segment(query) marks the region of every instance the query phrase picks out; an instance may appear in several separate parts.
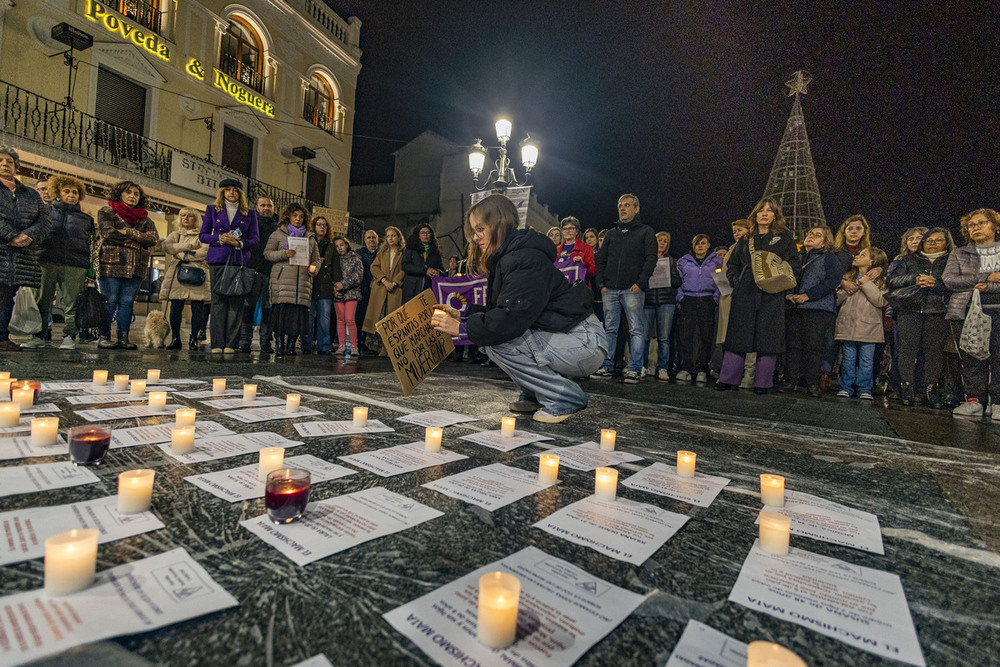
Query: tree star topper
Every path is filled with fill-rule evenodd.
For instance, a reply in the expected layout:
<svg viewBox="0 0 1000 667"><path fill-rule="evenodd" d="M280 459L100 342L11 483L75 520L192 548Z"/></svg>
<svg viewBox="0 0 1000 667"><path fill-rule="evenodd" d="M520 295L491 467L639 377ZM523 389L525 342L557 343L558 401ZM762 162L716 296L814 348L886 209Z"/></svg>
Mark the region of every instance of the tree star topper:
<svg viewBox="0 0 1000 667"><path fill-rule="evenodd" d="M812 78L806 70L799 70L793 74L792 78L788 80L785 84L790 90L787 96L791 96L799 94L807 94L807 85L812 82Z"/></svg>

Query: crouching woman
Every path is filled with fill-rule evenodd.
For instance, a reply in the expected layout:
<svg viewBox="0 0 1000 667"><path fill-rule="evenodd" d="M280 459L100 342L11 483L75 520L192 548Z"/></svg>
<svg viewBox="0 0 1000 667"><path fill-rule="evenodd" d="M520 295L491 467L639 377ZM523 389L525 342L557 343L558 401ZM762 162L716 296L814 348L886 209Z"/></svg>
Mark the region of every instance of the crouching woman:
<svg viewBox="0 0 1000 667"><path fill-rule="evenodd" d="M567 377L585 377L600 367L607 355L607 342L602 323L593 315L592 296L584 281L571 285L553 265L556 249L549 239L530 228L518 229L518 212L513 203L504 195L491 195L470 209L466 217L465 232L470 244L469 271L488 275L487 306L470 307L466 321L461 321L459 311L439 304L444 313L434 316L433 327L452 336L463 333L509 375L521 392L520 399L509 407L516 412L533 412L535 421L558 424L587 406L587 398L581 388Z"/></svg>

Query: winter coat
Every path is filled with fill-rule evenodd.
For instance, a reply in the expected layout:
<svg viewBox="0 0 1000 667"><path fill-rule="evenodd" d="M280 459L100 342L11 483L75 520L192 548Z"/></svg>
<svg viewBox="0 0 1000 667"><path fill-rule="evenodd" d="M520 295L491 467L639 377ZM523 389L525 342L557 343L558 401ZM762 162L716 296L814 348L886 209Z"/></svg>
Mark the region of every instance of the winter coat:
<svg viewBox="0 0 1000 667"><path fill-rule="evenodd" d="M677 301L681 303L685 296L700 297L713 297L718 302L720 293L714 279L715 269L721 269L722 259L714 253L710 252L700 264L691 252L679 259L676 266L682 283L677 291Z"/></svg>
<svg viewBox="0 0 1000 667"><path fill-rule="evenodd" d="M657 257L657 262L649 282L650 286L661 272L669 278L669 286L661 287L648 286L644 293L644 305L649 308L667 304L675 304L677 300L677 294L681 281L676 260L667 255Z"/></svg>
<svg viewBox="0 0 1000 667"><path fill-rule="evenodd" d="M230 221L226 208L217 211L213 205L209 205L206 210L200 232L200 241L209 246L207 264L216 264L249 265L252 260L252 249L260 243L259 228L255 211L250 209L246 215L237 210L234 221ZM240 240L243 246L239 248L219 241L219 237L224 233L233 231L239 229L242 233Z"/></svg>
<svg viewBox="0 0 1000 667"><path fill-rule="evenodd" d="M748 236L738 241L732 250L727 265L727 277L733 289L724 350L739 354L754 352L765 355L778 354L784 352L785 328L784 324L785 302L785 292L771 294L763 291L757 287L752 271ZM789 263L794 271L798 271L800 262L795 241L790 230L777 235L769 233L754 235L755 248L759 251L765 250L776 254Z"/></svg>
<svg viewBox="0 0 1000 667"><path fill-rule="evenodd" d="M716 335L715 344L722 345L725 341L727 333L732 300L732 294L721 294L721 289L717 312ZM728 286L728 263L736 244L735 242L728 250L722 259L722 273L726 278L726 283Z"/></svg>
<svg viewBox="0 0 1000 667"><path fill-rule="evenodd" d="M932 261L919 252L902 256L890 266L886 281L889 291L916 284L917 277L921 275L932 275L936 281L933 287L921 289L919 293L919 299L909 300L920 302L912 307L906 302L894 302L894 312L910 312L942 315L948 310L949 291L943 280L943 276L948 259L946 255Z"/></svg>
<svg viewBox="0 0 1000 667"><path fill-rule="evenodd" d="M255 246L250 246L250 260L248 265L254 267L257 273L265 276L269 276L271 265L264 257L263 251L271 234L278 229L278 216L261 217L257 216L258 232L258 242Z"/></svg>
<svg viewBox="0 0 1000 667"><path fill-rule="evenodd" d="M317 275L313 277L312 300L332 300L334 296L334 287L333 262L337 256L334 243L326 238L320 238L317 243L318 252L322 260Z"/></svg>
<svg viewBox="0 0 1000 667"><path fill-rule="evenodd" d="M596 281L598 294L604 288L619 290L627 290L634 284L644 291L648 286L648 281L656 264L657 244L654 232L650 227L642 223L637 215L632 221L624 225L619 224L607 231L604 242L596 256L597 274Z"/></svg>
<svg viewBox="0 0 1000 667"><path fill-rule="evenodd" d="M41 273L39 258L50 229L49 209L35 190L27 187L15 179L16 184L14 192L0 184L0 285L40 287ZM22 233L32 238L32 243L22 249L7 244Z"/></svg>
<svg viewBox="0 0 1000 667"><path fill-rule="evenodd" d="M372 251L363 245L356 252L362 262L364 272L361 285L361 290L362 298L370 295L372 278L371 266L374 261L378 251Z"/></svg>
<svg viewBox="0 0 1000 667"><path fill-rule="evenodd" d="M50 210L51 232L43 245L44 250L40 260L48 263L89 269L91 262L92 241L95 235L94 217L82 211L79 204L70 205L58 200L51 204Z"/></svg>
<svg viewBox="0 0 1000 667"><path fill-rule="evenodd" d="M209 266L206 261L209 248L199 240L199 228L187 229L181 227L168 235L161 245L168 261L163 277L159 297L162 303L171 300L187 300L205 302L211 301ZM205 274L205 281L200 285L196 286L183 283L176 279L177 270L182 265L182 261L188 265L203 270ZM198 246L195 250L189 250L192 243Z"/></svg>
<svg viewBox="0 0 1000 667"><path fill-rule="evenodd" d="M884 343L882 308L888 304L884 298L885 290L870 280L859 286L859 290L850 296L842 288L837 290L837 303L840 308L836 321L835 339L840 340L865 343Z"/></svg>
<svg viewBox="0 0 1000 667"><path fill-rule="evenodd" d="M403 302L407 302L423 291L431 287L431 279L425 272L430 268L437 269L441 274L445 273L440 252L432 247L428 253L426 261L421 251L406 248L403 253L402 268L405 274L402 294Z"/></svg>
<svg viewBox="0 0 1000 667"><path fill-rule="evenodd" d="M557 258L561 257L564 252L568 253L570 258L575 260L579 257L586 268L586 279L588 283L594 279L596 275L596 264L593 250L584 242L582 238L578 237L570 247L566 248L565 243L559 245L557 249Z"/></svg>
<svg viewBox="0 0 1000 667"><path fill-rule="evenodd" d="M470 306L465 330L473 344L481 346L493 346L515 339L529 329L551 332L567 332L594 312L591 292L583 281L570 285L561 272L554 267L556 248L547 237L529 227L512 231L491 258L487 286L487 306Z"/></svg>
<svg viewBox="0 0 1000 667"><path fill-rule="evenodd" d="M313 277L309 272L309 266L291 265L285 253L285 245L289 237L286 225L281 225L269 238L264 251L264 258L272 264L269 282L270 303L274 305L281 304L292 304L309 307L311 299ZM314 236L311 232L306 232L310 249L309 264L320 266L321 259Z"/></svg>
<svg viewBox="0 0 1000 667"><path fill-rule="evenodd" d="M384 308L387 314L399 308L402 303L402 285L405 275L402 269L402 249L396 252L394 260L390 264L390 251L388 247L383 247L377 254L371 266L372 280L368 306L363 325L363 331L370 333L376 333L375 325L381 317ZM387 291L381 281L382 277L397 285L391 292Z"/></svg>
<svg viewBox="0 0 1000 667"><path fill-rule="evenodd" d="M98 229L97 252L99 258L98 277L125 279L136 278L142 279L146 277L152 250L159 240L153 221L148 216L131 226L118 215L112 207L104 206L98 212Z"/></svg>
<svg viewBox="0 0 1000 667"><path fill-rule="evenodd" d="M355 251L349 250L345 255L339 255L334 248L333 260L340 262L342 287L341 296L334 296L334 302L357 301L361 300L361 284L364 273L363 262Z"/></svg>
<svg viewBox="0 0 1000 667"><path fill-rule="evenodd" d="M797 274L797 286L785 294L805 294L810 298L802 304L794 304L786 301L786 308L802 310L818 310L836 313L836 291L844 275L841 261L835 253L818 250L810 250L800 255L802 263L801 269Z"/></svg>
<svg viewBox="0 0 1000 667"><path fill-rule="evenodd" d="M987 282L989 271L981 271L979 267L979 256L975 244L971 244L954 249L949 256L942 276L944 284L951 292L946 315L946 320L957 320L961 321L965 319L974 286L979 283L987 283L987 289L980 295L985 299L987 295L995 298L1000 289L1000 283L994 282Z"/></svg>

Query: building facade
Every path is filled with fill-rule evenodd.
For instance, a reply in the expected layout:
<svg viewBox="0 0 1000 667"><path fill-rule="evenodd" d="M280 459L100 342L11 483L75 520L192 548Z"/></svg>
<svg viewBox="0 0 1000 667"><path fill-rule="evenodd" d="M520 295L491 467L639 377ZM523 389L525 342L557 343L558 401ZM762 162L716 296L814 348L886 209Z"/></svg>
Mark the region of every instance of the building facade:
<svg viewBox="0 0 1000 667"><path fill-rule="evenodd" d="M360 68L360 22L355 16L345 21L320 0L273 0L237 3L211 0L0 0L0 142L20 150L26 184L59 172L78 176L89 186L89 213L102 203L108 186L124 178L140 183L151 199L150 210L163 237L181 206L202 208L213 200L220 180L230 175L246 183L248 195L269 194L279 208L293 200L338 209L347 209L356 83ZM94 43L86 49L87 35Z"/></svg>

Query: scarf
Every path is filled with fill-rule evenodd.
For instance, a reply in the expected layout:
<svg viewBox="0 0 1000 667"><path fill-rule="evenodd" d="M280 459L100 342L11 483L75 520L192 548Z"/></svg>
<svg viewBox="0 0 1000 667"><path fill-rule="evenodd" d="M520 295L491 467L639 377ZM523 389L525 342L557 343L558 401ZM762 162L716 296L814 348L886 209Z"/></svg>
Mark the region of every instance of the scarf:
<svg viewBox="0 0 1000 667"><path fill-rule="evenodd" d="M430 250L430 245L428 244L423 244L423 258L426 260L429 254Z"/></svg>
<svg viewBox="0 0 1000 667"><path fill-rule="evenodd" d="M947 254L947 251L939 251L941 252L931 253L923 252L922 255L933 263L937 259L938 259Z"/></svg>
<svg viewBox="0 0 1000 667"><path fill-rule="evenodd" d="M117 215L130 225L134 226L141 221L148 217L147 210L140 208L132 208L127 206L124 202L118 201L115 202L109 201L109 206L115 211Z"/></svg>
<svg viewBox="0 0 1000 667"><path fill-rule="evenodd" d="M287 231L289 238L293 237L298 238L304 237L307 231L306 226L296 227L289 223L287 226ZM288 250L289 246L287 239L283 247Z"/></svg>
<svg viewBox="0 0 1000 667"><path fill-rule="evenodd" d="M14 191L17 185L16 179L9 180L0 178L0 183L12 191Z"/></svg>

